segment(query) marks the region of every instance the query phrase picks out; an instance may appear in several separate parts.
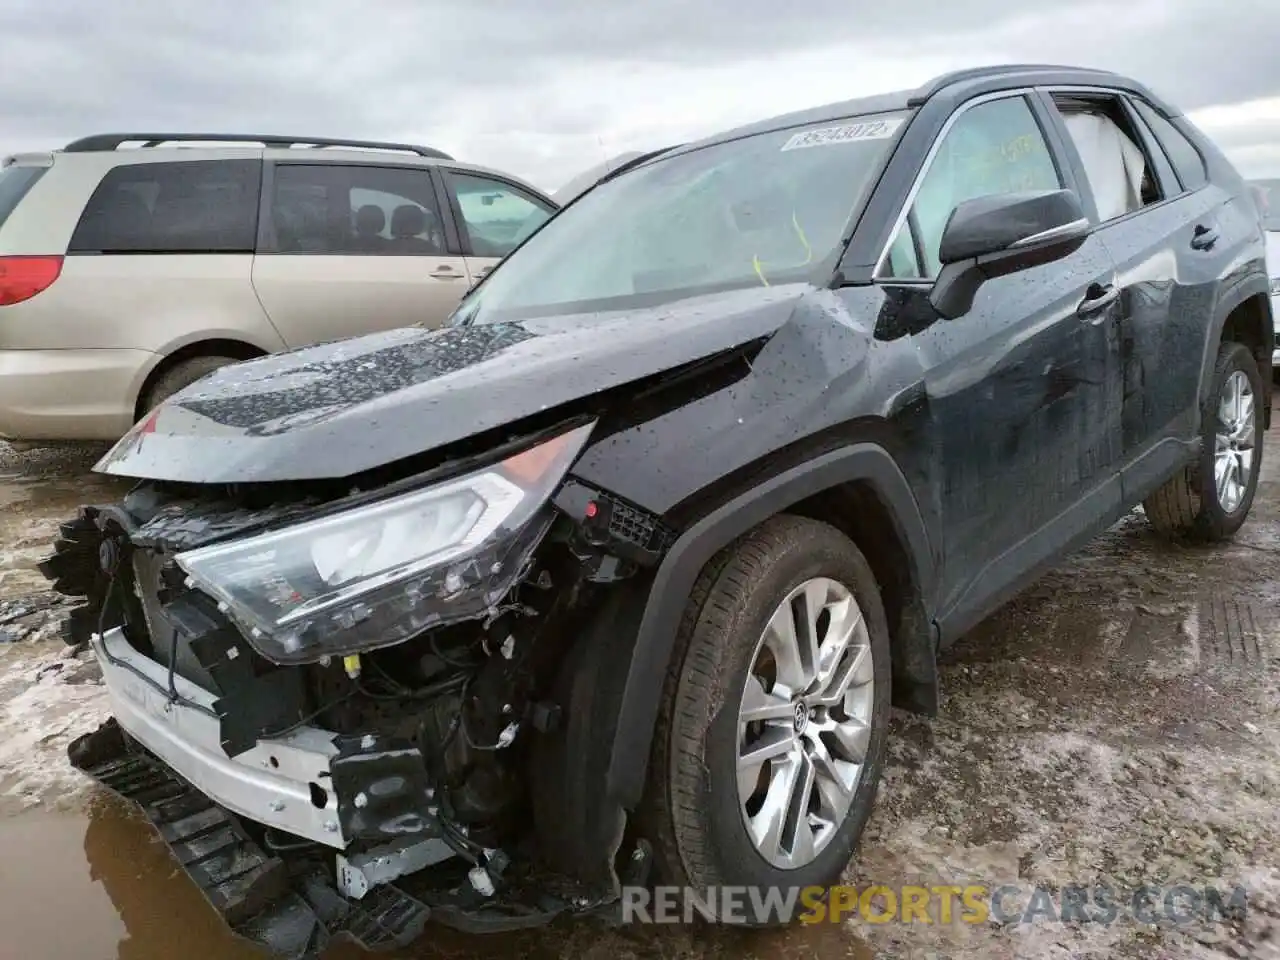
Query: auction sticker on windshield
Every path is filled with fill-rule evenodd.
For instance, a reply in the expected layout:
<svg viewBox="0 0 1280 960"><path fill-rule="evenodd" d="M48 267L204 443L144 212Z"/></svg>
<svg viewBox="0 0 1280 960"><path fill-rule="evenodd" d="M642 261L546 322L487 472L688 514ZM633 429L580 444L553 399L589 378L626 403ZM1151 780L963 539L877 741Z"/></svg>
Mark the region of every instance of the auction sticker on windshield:
<svg viewBox="0 0 1280 960"><path fill-rule="evenodd" d="M858 141L882 139L892 136L903 123L902 118L889 118L814 129L797 133L787 140L780 149L784 151Z"/></svg>

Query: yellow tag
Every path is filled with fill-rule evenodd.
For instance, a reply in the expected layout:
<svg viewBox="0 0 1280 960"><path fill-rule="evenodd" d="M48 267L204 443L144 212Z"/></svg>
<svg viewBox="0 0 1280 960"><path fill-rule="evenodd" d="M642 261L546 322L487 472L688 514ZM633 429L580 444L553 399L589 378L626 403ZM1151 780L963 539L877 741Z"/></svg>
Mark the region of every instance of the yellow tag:
<svg viewBox="0 0 1280 960"><path fill-rule="evenodd" d="M358 654L344 656L343 660L343 664L345 671L350 678L354 679L360 675L361 671L361 662Z"/></svg>

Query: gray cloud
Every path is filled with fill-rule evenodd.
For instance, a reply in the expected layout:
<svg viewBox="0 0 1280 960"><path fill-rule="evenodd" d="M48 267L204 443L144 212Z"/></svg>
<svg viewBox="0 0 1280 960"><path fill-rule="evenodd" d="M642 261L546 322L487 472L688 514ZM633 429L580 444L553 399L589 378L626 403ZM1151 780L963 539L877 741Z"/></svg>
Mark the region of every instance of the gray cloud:
<svg viewBox="0 0 1280 960"><path fill-rule="evenodd" d="M751 105L724 75L751 62L798 107L923 80L929 63L962 64L1005 60L1075 62L1112 68L1139 77L1187 109L1280 94L1280 21L1270 0L1234 0L1227 16L1207 0L1168 0L1135 4L932 0L862 5L843 0L782 4L774 0L647 0L643 3L572 0L491 0L483 4L451 0L288 0L177 5L159 0L132 0L109 5L67 0L35 10L25 0L0 0L0 58L5 77L0 106L0 150L53 146L89 132L120 129L244 130L428 141L471 159L501 166L552 186L599 159L605 137L619 149L658 143L614 143L620 139L693 135L749 117ZM833 46L847 51L848 76L831 70ZM807 63L824 56L821 84L806 75Z"/></svg>

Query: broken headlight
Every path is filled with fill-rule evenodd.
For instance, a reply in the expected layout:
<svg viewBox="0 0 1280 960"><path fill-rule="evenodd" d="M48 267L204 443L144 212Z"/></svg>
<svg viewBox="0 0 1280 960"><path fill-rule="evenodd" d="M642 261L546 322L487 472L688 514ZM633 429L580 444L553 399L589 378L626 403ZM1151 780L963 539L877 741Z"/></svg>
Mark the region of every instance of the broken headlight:
<svg viewBox="0 0 1280 960"><path fill-rule="evenodd" d="M179 554L175 559L196 587L212 596L264 657L279 664L298 663L400 643L428 628L482 614L508 593L551 519L544 506L587 440L591 424L562 434L489 467L434 485L284 528Z"/></svg>

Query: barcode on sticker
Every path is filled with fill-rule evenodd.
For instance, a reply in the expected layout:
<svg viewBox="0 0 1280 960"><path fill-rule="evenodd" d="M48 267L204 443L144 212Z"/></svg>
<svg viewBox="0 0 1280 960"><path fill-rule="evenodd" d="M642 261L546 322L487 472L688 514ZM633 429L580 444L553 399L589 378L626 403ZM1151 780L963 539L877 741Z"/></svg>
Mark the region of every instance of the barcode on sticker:
<svg viewBox="0 0 1280 960"><path fill-rule="evenodd" d="M785 142L780 150L784 151L858 141L882 139L892 136L902 124L902 118L890 118L814 129L795 134Z"/></svg>

